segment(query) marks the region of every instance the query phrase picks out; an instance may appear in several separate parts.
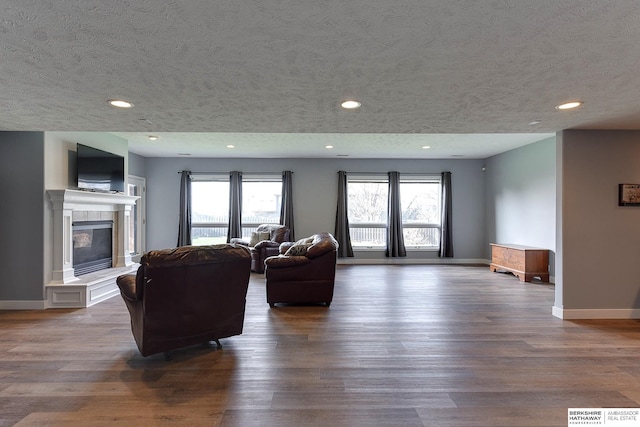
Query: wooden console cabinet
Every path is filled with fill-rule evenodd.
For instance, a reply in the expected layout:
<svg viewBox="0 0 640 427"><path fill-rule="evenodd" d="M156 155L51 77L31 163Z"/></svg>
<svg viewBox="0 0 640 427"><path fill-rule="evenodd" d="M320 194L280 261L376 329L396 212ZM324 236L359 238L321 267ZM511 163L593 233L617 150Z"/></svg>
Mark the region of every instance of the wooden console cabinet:
<svg viewBox="0 0 640 427"><path fill-rule="evenodd" d="M520 245L491 243L492 253L490 268L492 272L500 270L510 272L519 278L520 281L529 282L535 277L539 277L542 282L549 282L549 261L548 250L544 249Z"/></svg>

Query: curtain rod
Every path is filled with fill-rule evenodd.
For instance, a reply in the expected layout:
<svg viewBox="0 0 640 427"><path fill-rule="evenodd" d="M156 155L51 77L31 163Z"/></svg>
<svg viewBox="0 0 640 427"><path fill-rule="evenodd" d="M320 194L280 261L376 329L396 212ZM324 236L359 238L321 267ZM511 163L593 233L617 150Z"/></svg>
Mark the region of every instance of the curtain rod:
<svg viewBox="0 0 640 427"><path fill-rule="evenodd" d="M409 176L416 176L435 175L439 175L443 172L435 172L413 173L407 173L399 172L400 175ZM345 173L350 174L371 175L382 175L387 176L389 172L354 172L344 171ZM340 172L339 170L338 173Z"/></svg>
<svg viewBox="0 0 640 427"><path fill-rule="evenodd" d="M228 174L233 171L213 172L196 172L188 171L193 175L217 175ZM245 172L241 171L242 174L247 174L252 175L250 174L261 175L282 175L283 172ZM184 171L179 171L176 173L180 174ZM295 172L291 172L292 174Z"/></svg>

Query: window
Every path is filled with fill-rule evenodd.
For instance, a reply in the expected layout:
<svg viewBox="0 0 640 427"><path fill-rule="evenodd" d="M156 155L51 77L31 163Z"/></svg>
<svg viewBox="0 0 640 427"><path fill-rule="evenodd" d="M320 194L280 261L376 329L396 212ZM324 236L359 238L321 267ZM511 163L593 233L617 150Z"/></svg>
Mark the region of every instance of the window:
<svg viewBox="0 0 640 427"><path fill-rule="evenodd" d="M440 178L416 178L410 177L406 179L401 177L400 184L400 190L402 217L403 235L406 248L422 249L427 248L438 248L440 239L440 226L441 220L440 193L441 189Z"/></svg>
<svg viewBox="0 0 640 427"><path fill-rule="evenodd" d="M191 206L192 221L191 234L193 245L200 245L219 244L226 243L229 218L229 178L227 176L216 179L209 177L208 180L193 180L191 184L191 193L192 197Z"/></svg>
<svg viewBox="0 0 640 427"><path fill-rule="evenodd" d="M221 244L226 242L229 222L229 208L230 188L228 175L200 175L196 177L192 175L191 191L192 195L191 208L192 219L191 236L193 245ZM248 240L252 232L261 224L278 224L280 220L280 212L282 185L281 176L243 175L242 186L242 210L241 214L242 228L242 237Z"/></svg>
<svg viewBox="0 0 640 427"><path fill-rule="evenodd" d="M374 176L353 176L348 179L347 189L348 197L348 216L352 246L357 249L381 249L386 247L387 214L388 206L388 177ZM404 240L407 249L434 249L439 247L441 214L440 197L440 176L401 176L400 185L400 192Z"/></svg>
<svg viewBox="0 0 640 427"><path fill-rule="evenodd" d="M242 189L242 208L241 217L243 238L249 239L253 230L254 232L260 224L279 224L280 220L280 215L282 192L282 180L280 176L256 176L249 175L243 176Z"/></svg>
<svg viewBox="0 0 640 427"><path fill-rule="evenodd" d="M353 248L384 248L386 244L388 185L386 178L373 178L362 177L349 179L347 184L349 229Z"/></svg>

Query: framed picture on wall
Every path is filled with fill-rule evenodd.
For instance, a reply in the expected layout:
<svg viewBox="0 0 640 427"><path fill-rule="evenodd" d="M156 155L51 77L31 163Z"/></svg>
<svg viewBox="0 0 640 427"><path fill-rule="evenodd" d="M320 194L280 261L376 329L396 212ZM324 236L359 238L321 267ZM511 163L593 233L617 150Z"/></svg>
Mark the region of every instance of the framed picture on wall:
<svg viewBox="0 0 640 427"><path fill-rule="evenodd" d="M640 206L640 184L619 184L619 206Z"/></svg>

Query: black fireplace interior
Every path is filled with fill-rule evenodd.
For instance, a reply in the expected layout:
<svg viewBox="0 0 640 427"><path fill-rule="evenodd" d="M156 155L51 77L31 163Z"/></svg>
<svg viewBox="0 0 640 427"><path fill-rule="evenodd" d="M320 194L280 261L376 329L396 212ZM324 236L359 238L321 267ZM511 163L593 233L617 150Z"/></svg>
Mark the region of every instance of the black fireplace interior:
<svg viewBox="0 0 640 427"><path fill-rule="evenodd" d="M89 273L112 267L112 239L113 221L84 221L73 223L73 262L75 275L78 276Z"/></svg>

